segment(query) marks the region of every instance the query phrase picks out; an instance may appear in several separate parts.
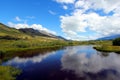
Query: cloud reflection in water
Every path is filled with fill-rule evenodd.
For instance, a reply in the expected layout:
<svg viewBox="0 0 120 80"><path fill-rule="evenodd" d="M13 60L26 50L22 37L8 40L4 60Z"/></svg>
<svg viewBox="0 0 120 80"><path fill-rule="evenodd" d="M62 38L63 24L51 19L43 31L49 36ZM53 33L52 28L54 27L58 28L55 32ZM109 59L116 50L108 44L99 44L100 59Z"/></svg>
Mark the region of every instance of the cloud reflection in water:
<svg viewBox="0 0 120 80"><path fill-rule="evenodd" d="M62 65L62 70L71 71L75 72L75 74L79 77L86 77L86 79L84 80L119 80L120 78L120 55L114 54L116 53L111 53L107 56L106 57L102 56L98 55L100 54L93 54L96 53L94 50L92 55L91 53L90 57L86 56L89 54L88 52L84 53L79 52L82 51L85 47L87 50L87 46L82 46L84 47L73 48L75 47L71 48L67 48L65 51L65 55L64 53L61 59ZM94 75L95 78L94 79L92 78L93 76L91 78L91 75ZM104 75L99 75L102 73Z"/></svg>
<svg viewBox="0 0 120 80"><path fill-rule="evenodd" d="M47 58L48 56L53 55L56 53L54 52L50 52L52 53L40 54L36 56L34 56L30 58L28 57L29 58L24 58L16 57L11 60L10 60L2 64L5 65L10 65L14 66L15 65L16 66L17 64L18 68L21 64L21 66L25 66L27 64L28 66L28 62L30 64L31 62L31 64L35 63L39 63L43 60Z"/></svg>

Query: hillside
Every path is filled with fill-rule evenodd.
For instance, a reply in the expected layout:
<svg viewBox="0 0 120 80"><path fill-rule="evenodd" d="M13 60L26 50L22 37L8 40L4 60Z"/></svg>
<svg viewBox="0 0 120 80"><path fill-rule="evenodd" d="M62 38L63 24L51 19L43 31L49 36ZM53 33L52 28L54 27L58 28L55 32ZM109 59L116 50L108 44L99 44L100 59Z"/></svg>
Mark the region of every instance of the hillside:
<svg viewBox="0 0 120 80"><path fill-rule="evenodd" d="M33 28L22 28L20 29L19 30L19 31L32 36L48 36L44 34L39 32L38 30L34 30Z"/></svg>
<svg viewBox="0 0 120 80"><path fill-rule="evenodd" d="M19 30L12 28L9 27L1 23L0 24L0 38L7 38L11 39L9 38L13 39L11 38L20 39L22 38L23 39L27 37L28 38L30 38L30 36L19 31Z"/></svg>
<svg viewBox="0 0 120 80"><path fill-rule="evenodd" d="M36 30L32 28L22 28L18 30L23 33L24 33L33 37L38 36L46 37L50 38L54 38L59 39L66 40L66 39L60 36L57 36L53 34L43 31Z"/></svg>
<svg viewBox="0 0 120 80"><path fill-rule="evenodd" d="M46 38L50 38L54 39L52 38L56 39L67 40L63 38L64 37L54 35L50 33L44 32L46 31L41 31L30 28L22 28L18 30L14 28L11 28L1 23L0 24L0 39L10 39L8 40L15 39L29 39L37 37L41 38L44 37L44 39Z"/></svg>

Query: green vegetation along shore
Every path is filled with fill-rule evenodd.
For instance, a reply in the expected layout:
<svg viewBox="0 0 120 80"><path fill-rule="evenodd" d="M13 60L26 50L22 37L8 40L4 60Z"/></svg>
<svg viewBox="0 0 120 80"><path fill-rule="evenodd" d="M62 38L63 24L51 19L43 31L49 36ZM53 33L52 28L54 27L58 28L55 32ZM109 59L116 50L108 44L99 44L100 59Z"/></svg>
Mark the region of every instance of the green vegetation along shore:
<svg viewBox="0 0 120 80"><path fill-rule="evenodd" d="M109 46L101 45L99 46L95 46L94 48L99 51L106 52L113 52L120 53L120 46L113 46L107 45Z"/></svg>
<svg viewBox="0 0 120 80"><path fill-rule="evenodd" d="M0 47L0 54L2 55L3 54L7 54L14 53L22 51L31 50L37 49L48 48L61 47L71 45L76 45L79 43L76 41L68 41L58 40L50 38L39 37L39 38L28 39L24 40L0 40L0 44L1 42Z"/></svg>
<svg viewBox="0 0 120 80"><path fill-rule="evenodd" d="M20 70L9 66L0 66L0 80L16 80L16 76L20 74L22 72Z"/></svg>
<svg viewBox="0 0 120 80"><path fill-rule="evenodd" d="M102 44L94 46L95 49L99 51L108 52L113 52L120 53L120 38L117 38L117 39L110 41L105 41L107 42L104 41L105 44Z"/></svg>
<svg viewBox="0 0 120 80"><path fill-rule="evenodd" d="M0 56L1 58L4 57L2 60L2 61L7 60L13 57L14 57L15 54L19 55L24 52L27 54L27 52L29 53L33 51L37 51L41 52L44 48L44 50L48 50L52 49L50 50L54 49L52 50L59 48L63 48L61 47L67 46L78 45L82 43L75 41L69 41L59 40L52 38L41 37L37 37L35 38L28 39L14 40L7 40L3 39L5 40L0 40Z"/></svg>

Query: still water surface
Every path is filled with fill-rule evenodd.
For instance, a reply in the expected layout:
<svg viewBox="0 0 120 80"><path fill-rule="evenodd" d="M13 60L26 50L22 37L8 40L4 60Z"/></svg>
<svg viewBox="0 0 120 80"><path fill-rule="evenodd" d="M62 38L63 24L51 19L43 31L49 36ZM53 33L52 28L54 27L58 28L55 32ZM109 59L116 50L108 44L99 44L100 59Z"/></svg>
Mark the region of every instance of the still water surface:
<svg viewBox="0 0 120 80"><path fill-rule="evenodd" d="M96 50L91 47L93 46L73 46L71 47L67 47L63 49L55 51L49 52L44 53L46 54L41 54L29 57L17 57L17 56L10 60L7 60L9 61L3 63L2 65L10 65L21 69L22 71L21 75L17 77L17 80L120 80L120 55L115 53L109 53L109 55L106 55L106 53L96 51Z"/></svg>

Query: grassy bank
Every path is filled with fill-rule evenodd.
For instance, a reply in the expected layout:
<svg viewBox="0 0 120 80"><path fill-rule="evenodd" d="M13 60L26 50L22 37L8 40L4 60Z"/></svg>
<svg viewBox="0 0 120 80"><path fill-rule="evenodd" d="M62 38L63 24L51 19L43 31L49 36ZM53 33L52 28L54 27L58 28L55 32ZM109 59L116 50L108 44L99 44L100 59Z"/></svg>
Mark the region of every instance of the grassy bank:
<svg viewBox="0 0 120 80"><path fill-rule="evenodd" d="M15 80L17 75L19 75L21 71L15 68L8 66L0 66L0 80Z"/></svg>
<svg viewBox="0 0 120 80"><path fill-rule="evenodd" d="M37 49L50 48L58 47L70 45L74 45L76 43L71 42L73 43L61 40L48 40L44 39L46 40L36 39L30 39L28 40L0 40L0 44L1 42L0 47L0 54L13 53L22 51L31 50Z"/></svg>
<svg viewBox="0 0 120 80"><path fill-rule="evenodd" d="M95 46L94 47L96 50L106 52L113 52L120 53L120 46L114 46L112 45L112 41L102 41L102 43L100 44L98 44Z"/></svg>
<svg viewBox="0 0 120 80"><path fill-rule="evenodd" d="M53 50L64 47L65 46L69 46L83 44L82 42L73 41L69 41L59 40L54 38L40 37L35 37L33 38L27 39L13 40L9 40L1 39L0 42L0 61L2 58L2 61L7 60L13 57L15 57L15 55L21 55L21 53L28 54L26 53L30 54L33 54L35 52L37 53L47 50L45 51L49 50Z"/></svg>
<svg viewBox="0 0 120 80"><path fill-rule="evenodd" d="M109 46L102 45L100 46L95 46L94 48L99 51L108 52L113 52L120 53L120 46L111 46L107 45Z"/></svg>
<svg viewBox="0 0 120 80"><path fill-rule="evenodd" d="M25 51L30 51L39 49L43 50L41 49L52 49L60 47L68 46L79 45L90 45L88 44L97 45L105 45L103 46L110 45L108 46L112 45L112 42L110 41L80 41L82 42L76 41L68 41L60 40L52 38L40 37L36 37L34 38L29 39L13 40L5 40L1 39L0 42L0 56L4 55L5 54L10 54L17 53Z"/></svg>

